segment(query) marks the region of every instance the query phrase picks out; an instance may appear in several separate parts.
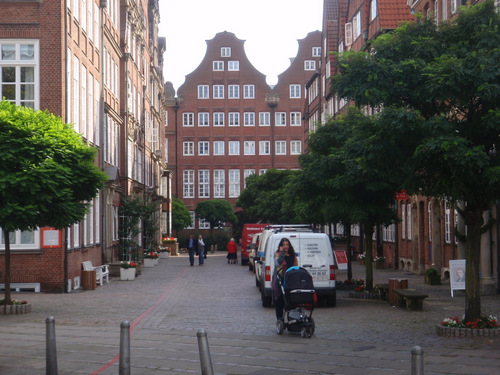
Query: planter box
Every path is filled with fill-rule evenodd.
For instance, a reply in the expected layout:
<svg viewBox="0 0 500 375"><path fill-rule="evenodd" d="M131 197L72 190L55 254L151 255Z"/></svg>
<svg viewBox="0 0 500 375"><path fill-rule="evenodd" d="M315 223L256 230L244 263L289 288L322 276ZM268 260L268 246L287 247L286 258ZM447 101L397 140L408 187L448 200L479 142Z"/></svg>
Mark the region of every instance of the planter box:
<svg viewBox="0 0 500 375"><path fill-rule="evenodd" d="M425 283L431 285L441 285L441 279L439 275L433 275L427 276L426 274L425 279Z"/></svg>
<svg viewBox="0 0 500 375"><path fill-rule="evenodd" d="M134 280L136 275L136 268L131 267L131 268L126 269L124 268L120 268L120 279L124 281L130 280Z"/></svg>
<svg viewBox="0 0 500 375"><path fill-rule="evenodd" d="M380 299L380 297L379 293L373 292L375 293L367 293L361 292L363 293L357 292L352 291L348 293L350 298L363 299Z"/></svg>
<svg viewBox="0 0 500 375"><path fill-rule="evenodd" d="M365 260L363 259L358 259L359 264L361 265L365 265Z"/></svg>
<svg viewBox="0 0 500 375"><path fill-rule="evenodd" d="M436 328L436 333L438 336L451 337L495 337L500 336L500 329L480 329L464 328L448 327L437 325Z"/></svg>
<svg viewBox="0 0 500 375"><path fill-rule="evenodd" d="M385 268L385 263L383 262L374 262L375 268L378 269L385 269L386 267Z"/></svg>
<svg viewBox="0 0 500 375"><path fill-rule="evenodd" d="M154 259L146 258L142 261L144 262L143 265L146 268L151 268L155 266L156 264L156 260Z"/></svg>
<svg viewBox="0 0 500 375"><path fill-rule="evenodd" d="M169 257L169 252L161 252L160 254L160 258L163 259L165 259Z"/></svg>
<svg viewBox="0 0 500 375"><path fill-rule="evenodd" d="M25 304L21 305L1 305L0 308L0 315L5 315L24 314L31 313L31 304Z"/></svg>

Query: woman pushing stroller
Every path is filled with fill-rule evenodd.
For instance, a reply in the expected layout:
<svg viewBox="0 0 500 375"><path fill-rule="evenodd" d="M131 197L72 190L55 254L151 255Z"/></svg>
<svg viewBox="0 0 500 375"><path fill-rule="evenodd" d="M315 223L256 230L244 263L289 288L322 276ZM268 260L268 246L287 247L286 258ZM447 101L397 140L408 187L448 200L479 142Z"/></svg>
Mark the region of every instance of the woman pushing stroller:
<svg viewBox="0 0 500 375"><path fill-rule="evenodd" d="M274 304L275 304L276 316L277 320L283 320L283 316L285 304L282 289L278 279L279 277L282 281L287 269L298 265L298 260L293 247L288 238L282 238L279 243L278 248L275 254L275 265L272 284Z"/></svg>

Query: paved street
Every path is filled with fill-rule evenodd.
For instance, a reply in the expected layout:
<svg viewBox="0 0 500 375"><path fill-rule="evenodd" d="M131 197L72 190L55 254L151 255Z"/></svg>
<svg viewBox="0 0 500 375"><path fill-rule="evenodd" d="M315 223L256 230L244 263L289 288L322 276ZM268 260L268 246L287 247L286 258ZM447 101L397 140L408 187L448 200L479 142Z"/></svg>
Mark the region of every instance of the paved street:
<svg viewBox="0 0 500 375"><path fill-rule="evenodd" d="M298 335L285 332L282 336L275 334L274 308L263 308L253 275L246 266L228 265L224 252L208 255L205 265L190 267L187 255L162 259L158 267L145 269L135 281L122 281L112 277L110 284L90 291L78 291L66 294L14 293L13 298L28 300L33 306L32 314L15 316L0 316L0 375L22 375L45 374L45 319L50 315L55 317L58 366L59 374L118 374L120 322L127 320L131 323L131 374L195 374L201 371L196 333L200 328L207 331L212 362L215 374L269 375L274 374L336 374L340 375L411 374L411 348L417 344L424 349L424 374L448 374L491 375L500 373L500 338L448 338L435 336L435 327L443 318L464 314L464 297L450 297L449 285L433 286L424 285L422 276L389 270L375 270L375 282L386 282L390 278L409 278L409 287L429 293L422 312L413 312L391 306L385 301L350 299L347 291L337 291L337 308L318 307L313 314L317 330L311 339L303 339ZM500 295L482 297L483 313L500 316ZM364 267L354 264L354 277L364 278ZM337 279L344 280L345 274L338 272Z"/></svg>

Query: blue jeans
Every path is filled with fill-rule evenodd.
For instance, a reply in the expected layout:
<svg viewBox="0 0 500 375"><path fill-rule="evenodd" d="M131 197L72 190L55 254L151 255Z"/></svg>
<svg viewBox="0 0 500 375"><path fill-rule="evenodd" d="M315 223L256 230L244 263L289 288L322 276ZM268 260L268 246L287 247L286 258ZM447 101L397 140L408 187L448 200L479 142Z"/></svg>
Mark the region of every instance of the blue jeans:
<svg viewBox="0 0 500 375"><path fill-rule="evenodd" d="M189 256L189 260L191 265L194 265L194 258L195 252L194 248L188 248Z"/></svg>
<svg viewBox="0 0 500 375"><path fill-rule="evenodd" d="M199 252L199 264L204 264L204 257L205 249L204 247L200 247L198 248Z"/></svg>

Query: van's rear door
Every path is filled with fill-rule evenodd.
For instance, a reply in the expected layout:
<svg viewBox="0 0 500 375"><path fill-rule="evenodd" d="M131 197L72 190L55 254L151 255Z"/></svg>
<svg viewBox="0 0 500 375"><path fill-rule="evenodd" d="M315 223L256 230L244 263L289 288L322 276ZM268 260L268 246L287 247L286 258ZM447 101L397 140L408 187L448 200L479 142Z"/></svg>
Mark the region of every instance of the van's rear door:
<svg viewBox="0 0 500 375"><path fill-rule="evenodd" d="M330 277L329 266L330 265L329 254L330 245L327 236L310 235L302 233L300 237L299 244L300 253L299 260L299 265L308 270L312 277L315 285L324 282L328 283Z"/></svg>

